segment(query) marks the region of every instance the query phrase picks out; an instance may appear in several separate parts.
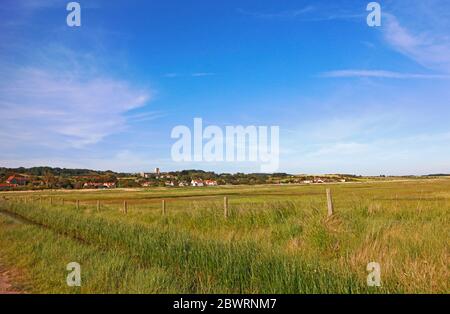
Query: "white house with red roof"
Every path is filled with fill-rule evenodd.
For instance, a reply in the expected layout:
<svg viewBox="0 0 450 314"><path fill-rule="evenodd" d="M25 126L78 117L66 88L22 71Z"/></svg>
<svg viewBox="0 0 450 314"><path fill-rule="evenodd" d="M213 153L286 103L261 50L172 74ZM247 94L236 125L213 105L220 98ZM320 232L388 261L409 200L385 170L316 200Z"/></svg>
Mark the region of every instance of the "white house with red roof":
<svg viewBox="0 0 450 314"><path fill-rule="evenodd" d="M191 182L191 186L200 187L204 186L204 185L203 181L199 179L197 180L193 179Z"/></svg>
<svg viewBox="0 0 450 314"><path fill-rule="evenodd" d="M13 175L9 177L8 178L5 182L8 184L15 185L25 185L30 181L24 176L17 175Z"/></svg>
<svg viewBox="0 0 450 314"><path fill-rule="evenodd" d="M219 185L217 183L217 181L213 180L205 180L204 183L206 186L215 186Z"/></svg>

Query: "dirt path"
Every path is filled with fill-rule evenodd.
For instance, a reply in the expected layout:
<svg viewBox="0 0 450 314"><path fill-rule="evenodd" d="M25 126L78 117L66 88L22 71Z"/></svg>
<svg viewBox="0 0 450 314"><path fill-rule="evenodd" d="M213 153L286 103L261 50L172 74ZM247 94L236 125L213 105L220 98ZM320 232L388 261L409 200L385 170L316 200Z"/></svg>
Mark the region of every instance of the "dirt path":
<svg viewBox="0 0 450 314"><path fill-rule="evenodd" d="M18 278L18 274L17 270L6 268L0 259L0 294L18 294L25 293L14 287L13 282L14 282L14 278ZM13 219L15 218L10 218Z"/></svg>
<svg viewBox="0 0 450 314"><path fill-rule="evenodd" d="M14 288L12 284L12 279L14 275L13 271L3 268L1 264L0 265L0 294L18 294L22 293L22 292Z"/></svg>

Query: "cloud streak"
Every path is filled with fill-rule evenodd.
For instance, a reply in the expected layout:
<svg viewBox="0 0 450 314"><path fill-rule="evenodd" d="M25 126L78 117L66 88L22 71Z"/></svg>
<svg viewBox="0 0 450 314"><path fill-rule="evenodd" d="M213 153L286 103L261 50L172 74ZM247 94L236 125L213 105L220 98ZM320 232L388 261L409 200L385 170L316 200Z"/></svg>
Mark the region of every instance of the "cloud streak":
<svg viewBox="0 0 450 314"><path fill-rule="evenodd" d="M195 72L188 74L177 73L175 72L170 72L172 73L167 73L163 75L165 78L169 78L188 77L201 77L212 76L216 75L216 73L210 72Z"/></svg>
<svg viewBox="0 0 450 314"><path fill-rule="evenodd" d="M335 78L378 78L401 79L450 79L450 75L432 74L405 73L382 70L364 70L348 69L346 70L340 70L324 72L319 75L320 77Z"/></svg>
<svg viewBox="0 0 450 314"><path fill-rule="evenodd" d="M126 82L106 77L92 77L88 79L68 72L53 72L47 69L31 68L21 68L11 75L9 80L5 80L0 83L0 114L3 120L0 129L3 142L9 138L12 142L21 138L21 144L27 144L55 145L81 148L87 145L98 143L107 136L121 131L126 127L127 121L125 114L131 110L144 106L151 98L151 93L147 90L135 88Z"/></svg>
<svg viewBox="0 0 450 314"><path fill-rule="evenodd" d="M319 8L312 6L306 6L306 7L298 9L287 10L279 12L258 12L248 11L241 8L237 10L239 14L249 16L254 18L270 20L287 20L294 19L299 20L305 22L318 22L322 21L343 20L350 20L364 18L366 15L359 13L358 14L336 8Z"/></svg>
<svg viewBox="0 0 450 314"><path fill-rule="evenodd" d="M428 68L441 71L446 73L450 73L450 38L448 35L448 31L440 32L436 30L430 31L415 32L403 26L394 14L385 13L383 17L385 25L384 30L384 38L386 41L392 48L425 67Z"/></svg>
<svg viewBox="0 0 450 314"><path fill-rule="evenodd" d="M255 12L250 12L242 9L238 9L239 14L247 15L258 18L268 19L285 18L296 18L310 12L314 11L316 9L312 6L306 6L306 7L299 9L282 11L282 12L271 13Z"/></svg>

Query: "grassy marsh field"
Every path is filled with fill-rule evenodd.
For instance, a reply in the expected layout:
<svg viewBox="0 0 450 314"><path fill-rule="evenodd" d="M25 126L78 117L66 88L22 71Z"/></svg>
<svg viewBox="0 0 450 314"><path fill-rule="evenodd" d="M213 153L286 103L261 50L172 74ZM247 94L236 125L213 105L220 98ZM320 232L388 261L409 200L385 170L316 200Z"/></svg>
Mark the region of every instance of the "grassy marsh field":
<svg viewBox="0 0 450 314"><path fill-rule="evenodd" d="M14 192L0 193L0 262L20 274L15 280L18 288L30 293L449 293L450 179L440 179L324 185L232 186L200 188L162 188L127 190ZM81 265L82 287L68 287L66 283L66 264L76 261ZM368 287L366 265L373 260L381 265L381 287ZM335 214L327 218L325 187L333 191ZM223 212L223 196L229 197L229 217L225 218ZM161 202L166 201L166 214L162 215ZM128 209L126 214L122 211L124 199Z"/></svg>

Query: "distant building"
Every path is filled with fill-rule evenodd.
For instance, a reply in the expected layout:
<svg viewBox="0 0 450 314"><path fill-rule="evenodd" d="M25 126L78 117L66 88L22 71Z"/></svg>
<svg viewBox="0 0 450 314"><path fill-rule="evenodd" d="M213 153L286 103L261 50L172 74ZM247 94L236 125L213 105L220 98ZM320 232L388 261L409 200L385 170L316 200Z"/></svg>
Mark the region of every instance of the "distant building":
<svg viewBox="0 0 450 314"><path fill-rule="evenodd" d="M152 174L150 173L141 172L140 175L140 176L144 178L148 178L151 177Z"/></svg>
<svg viewBox="0 0 450 314"><path fill-rule="evenodd" d="M181 181L183 182L179 182L178 186L181 187L187 186L190 184L187 182Z"/></svg>
<svg viewBox="0 0 450 314"><path fill-rule="evenodd" d="M202 180L192 180L191 182L191 186L200 187L204 186L204 184Z"/></svg>
<svg viewBox="0 0 450 314"><path fill-rule="evenodd" d="M0 184L0 190L7 190L11 188L14 188L18 186L17 184L1 183Z"/></svg>
<svg viewBox="0 0 450 314"><path fill-rule="evenodd" d="M101 183L95 182L86 182L88 183L84 183L83 188L88 188L101 189L114 188L116 187L116 183L112 182Z"/></svg>
<svg viewBox="0 0 450 314"><path fill-rule="evenodd" d="M157 167L157 169L156 167L154 171L156 175L159 175L160 173L160 168Z"/></svg>
<svg viewBox="0 0 450 314"><path fill-rule="evenodd" d="M204 183L206 186L215 186L219 185L217 183L217 181L213 180L205 180Z"/></svg>
<svg viewBox="0 0 450 314"><path fill-rule="evenodd" d="M18 185L22 186L27 184L29 182L28 178L27 178L23 176L17 175L13 175L9 177L8 178L5 182L8 184L17 185Z"/></svg>

